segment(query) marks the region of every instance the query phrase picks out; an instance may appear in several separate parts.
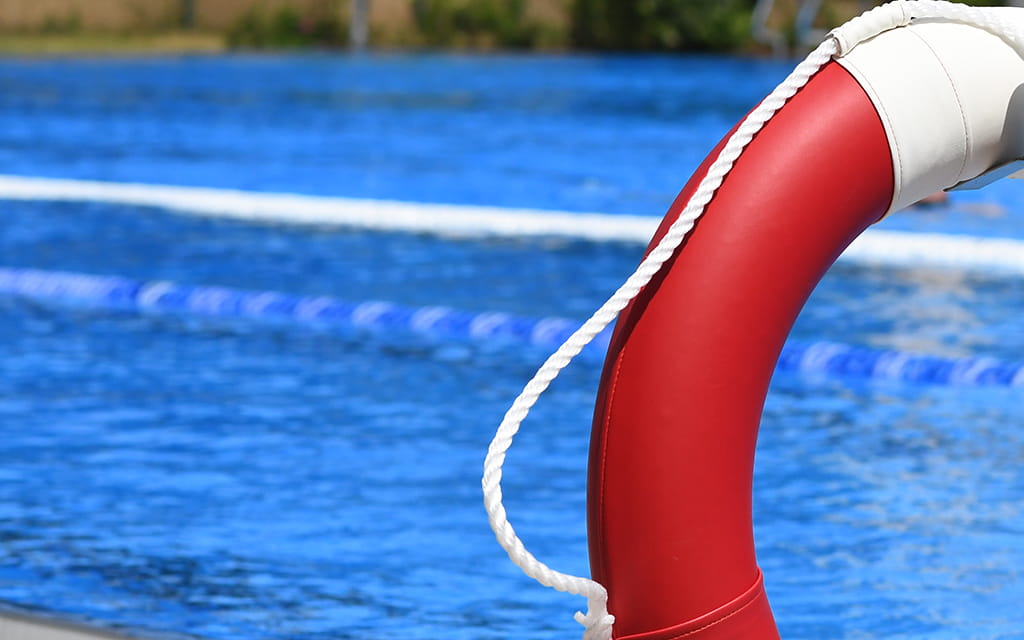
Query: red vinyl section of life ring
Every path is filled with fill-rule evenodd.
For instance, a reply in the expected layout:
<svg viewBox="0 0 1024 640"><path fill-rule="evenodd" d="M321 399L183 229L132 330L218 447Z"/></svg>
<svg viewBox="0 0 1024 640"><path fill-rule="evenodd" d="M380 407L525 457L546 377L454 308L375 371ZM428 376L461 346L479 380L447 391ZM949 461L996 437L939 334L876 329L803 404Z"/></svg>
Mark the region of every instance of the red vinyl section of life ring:
<svg viewBox="0 0 1024 640"><path fill-rule="evenodd" d="M654 640L776 640L778 636L755 559L751 510L752 472L758 426L774 365L796 317L820 278L848 244L887 210L893 194L893 170L889 145L878 114L860 85L838 63L829 63L776 114L742 154L680 251L620 316L606 363L595 413L588 483L588 521L592 575L609 589L609 611L616 616L615 638ZM693 176L666 215L655 241L677 217L718 152L717 148Z"/></svg>

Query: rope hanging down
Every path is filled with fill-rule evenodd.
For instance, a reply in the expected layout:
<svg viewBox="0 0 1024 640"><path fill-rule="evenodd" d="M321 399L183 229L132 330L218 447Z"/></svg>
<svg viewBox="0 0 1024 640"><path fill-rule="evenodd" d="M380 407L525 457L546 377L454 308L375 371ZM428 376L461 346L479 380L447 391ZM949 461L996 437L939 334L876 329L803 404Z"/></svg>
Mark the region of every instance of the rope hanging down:
<svg viewBox="0 0 1024 640"><path fill-rule="evenodd" d="M574 618L585 627L583 640L611 640L614 617L607 610L607 589L596 581L555 571L541 562L527 550L513 529L502 502L502 468L506 453L521 424L540 396L557 376L588 343L615 319L619 313L660 270L686 237L745 148L770 119L828 62L847 53L860 42L888 30L909 24L913 19L937 19L974 25L1000 36L1020 51L1024 38L1021 27L977 8L936 0L903 0L880 6L836 29L743 121L722 150L682 212L662 239L621 287L574 333L548 358L507 411L488 449L482 480L485 507L494 533L512 561L528 575L545 586L586 597L588 601L588 613L577 612Z"/></svg>

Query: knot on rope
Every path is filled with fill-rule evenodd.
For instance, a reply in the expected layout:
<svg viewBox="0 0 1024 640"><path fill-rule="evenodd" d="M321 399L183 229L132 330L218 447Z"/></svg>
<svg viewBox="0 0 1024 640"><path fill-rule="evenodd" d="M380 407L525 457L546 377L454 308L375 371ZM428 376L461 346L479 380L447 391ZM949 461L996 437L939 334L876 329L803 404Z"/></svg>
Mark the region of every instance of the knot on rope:
<svg viewBox="0 0 1024 640"><path fill-rule="evenodd" d="M614 616L607 612L606 599L592 599L588 603L588 610L586 616L581 612L576 612L574 619L586 628L582 640L612 640L612 630L615 620Z"/></svg>
<svg viewBox="0 0 1024 640"><path fill-rule="evenodd" d="M912 15L910 7L907 2L891 2L871 10L832 30L828 35L835 40L838 50L836 57L842 57L846 55L860 43L888 30L908 25L912 20Z"/></svg>

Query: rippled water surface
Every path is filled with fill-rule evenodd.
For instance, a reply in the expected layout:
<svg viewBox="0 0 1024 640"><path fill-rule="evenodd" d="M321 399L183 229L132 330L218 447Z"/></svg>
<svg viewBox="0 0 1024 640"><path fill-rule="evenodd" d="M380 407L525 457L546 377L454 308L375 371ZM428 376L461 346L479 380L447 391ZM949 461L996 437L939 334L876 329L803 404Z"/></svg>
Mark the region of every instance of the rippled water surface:
<svg viewBox="0 0 1024 640"><path fill-rule="evenodd" d="M211 639L577 638L571 613L583 603L537 586L511 566L487 527L478 489L483 452L501 415L546 354L532 349L175 315L142 315L0 297L0 602L141 633L171 632ZM703 58L328 57L318 56L0 62L0 173L197 185L382 198L659 215L708 148L790 69L789 63ZM1023 638L1024 416L1019 390L930 387L780 375L772 384L759 445L754 504L759 556L784 638ZM584 318L631 272L642 250L637 246L537 240L456 241L426 236L241 224L103 204L2 202L0 264L366 300ZM1024 289L1016 279L934 270L881 270L840 264L827 276L798 322L796 337L939 354L1024 359ZM585 573L584 487L589 421L599 371L592 361L570 368L539 405L510 454L505 486L512 520L535 554L559 569ZM1020 194L1003 185L979 194L954 196L953 206L893 217L888 228L1024 237Z"/></svg>

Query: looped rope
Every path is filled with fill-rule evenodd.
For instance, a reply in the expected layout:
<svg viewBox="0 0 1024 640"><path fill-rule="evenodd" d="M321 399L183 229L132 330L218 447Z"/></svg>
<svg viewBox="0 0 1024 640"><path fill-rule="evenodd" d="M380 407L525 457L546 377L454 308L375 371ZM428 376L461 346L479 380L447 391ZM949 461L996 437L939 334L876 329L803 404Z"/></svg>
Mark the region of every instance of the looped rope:
<svg viewBox="0 0 1024 640"><path fill-rule="evenodd" d="M741 124L725 145L683 210L662 239L620 288L546 360L506 413L488 449L482 480L485 508L497 539L512 561L528 575L544 585L558 590L584 596L588 599L588 613L576 613L575 619L585 627L583 640L611 640L614 618L607 610L607 589L595 581L558 572L545 565L529 552L514 531L502 502L501 477L506 453L521 424L541 395L555 378L590 341L616 318L618 314L660 270L692 229L744 149L777 111L828 62L849 52L857 43L918 18L934 18L974 24L1001 36L1018 49L1024 40L1021 26L979 9L937 0L904 0L881 6L831 33Z"/></svg>
<svg viewBox="0 0 1024 640"><path fill-rule="evenodd" d="M576 620L585 626L584 640L610 640L614 617L607 612L607 590L595 581L554 571L535 558L516 535L502 503L501 477L505 455L522 422L538 399L554 379L591 340L614 320L618 314L660 270L662 266L673 254L701 215L742 151L765 124L838 50L833 38L823 43L774 91L747 117L730 139L681 214L662 239L627 280L540 368L508 410L490 445L485 459L482 483L485 507L497 539L512 561L528 575L544 585L588 598L588 614L577 613Z"/></svg>

